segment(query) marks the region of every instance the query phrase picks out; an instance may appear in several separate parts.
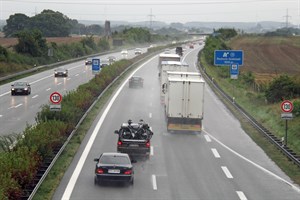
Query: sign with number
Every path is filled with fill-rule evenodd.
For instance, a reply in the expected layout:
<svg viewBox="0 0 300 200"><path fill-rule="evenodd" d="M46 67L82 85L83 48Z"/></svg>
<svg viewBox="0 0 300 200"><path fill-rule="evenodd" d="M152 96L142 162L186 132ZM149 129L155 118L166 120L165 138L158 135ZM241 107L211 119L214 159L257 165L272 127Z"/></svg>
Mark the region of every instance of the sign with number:
<svg viewBox="0 0 300 200"><path fill-rule="evenodd" d="M293 108L293 106L292 102L291 102L287 100L286 100L282 102L281 105L281 110L284 112L292 112Z"/></svg>
<svg viewBox="0 0 300 200"><path fill-rule="evenodd" d="M60 104L62 100L62 95L61 94L57 92L53 92L50 96L50 101L54 104Z"/></svg>
<svg viewBox="0 0 300 200"><path fill-rule="evenodd" d="M237 64L240 66L244 65L243 64L243 51L241 50L215 50L214 55L214 65L217 66L229 66L232 64Z"/></svg>

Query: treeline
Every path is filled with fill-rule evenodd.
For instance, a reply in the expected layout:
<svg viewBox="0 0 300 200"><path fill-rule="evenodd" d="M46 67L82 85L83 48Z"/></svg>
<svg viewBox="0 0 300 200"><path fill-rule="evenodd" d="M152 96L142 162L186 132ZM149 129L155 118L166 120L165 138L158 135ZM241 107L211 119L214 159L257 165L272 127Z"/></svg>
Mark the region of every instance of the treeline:
<svg viewBox="0 0 300 200"><path fill-rule="evenodd" d="M278 29L275 31L265 33L264 36L289 36L300 35L300 29L298 28L299 29L295 28L281 28L279 29Z"/></svg>
<svg viewBox="0 0 300 200"><path fill-rule="evenodd" d="M74 19L71 19L61 13L50 10L43 10L41 13L29 18L27 15L19 13L12 15L6 21L6 25L2 28L6 38L7 37L15 37L20 31L36 29L40 30L44 37L68 37L71 33L83 35L99 35L103 34L104 30L100 25L91 25L87 26L83 24L78 23L78 21Z"/></svg>
<svg viewBox="0 0 300 200"><path fill-rule="evenodd" d="M300 97L300 83L299 79L295 79L294 77L286 75L287 74L283 74L275 78L265 87L263 91L265 99L270 103L277 103L285 99L294 99ZM228 41L234 37L237 36L237 32L233 29L220 29L215 31L213 35L206 39L205 47L202 52L206 62L213 68L214 62L214 50L232 50L227 44ZM239 79L239 83L242 84L248 85L249 87L253 85L255 81L255 75L251 72L243 72L245 73L240 72ZM229 79L228 67L214 67L214 70L217 74L219 78L225 79ZM300 116L300 101L298 100L294 102L295 106L294 113L296 116Z"/></svg>

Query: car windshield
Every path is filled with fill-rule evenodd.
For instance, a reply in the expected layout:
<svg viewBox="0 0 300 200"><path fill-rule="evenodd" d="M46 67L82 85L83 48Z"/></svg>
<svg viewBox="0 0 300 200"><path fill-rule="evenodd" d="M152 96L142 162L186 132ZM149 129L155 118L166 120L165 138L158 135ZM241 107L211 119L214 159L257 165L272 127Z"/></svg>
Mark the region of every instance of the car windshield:
<svg viewBox="0 0 300 200"><path fill-rule="evenodd" d="M24 82L18 82L14 83L14 86L25 86L27 84Z"/></svg>
<svg viewBox="0 0 300 200"><path fill-rule="evenodd" d="M111 155L107 156L109 155L105 155L101 157L99 162L102 164L130 164L130 159L129 161L128 157L122 156Z"/></svg>

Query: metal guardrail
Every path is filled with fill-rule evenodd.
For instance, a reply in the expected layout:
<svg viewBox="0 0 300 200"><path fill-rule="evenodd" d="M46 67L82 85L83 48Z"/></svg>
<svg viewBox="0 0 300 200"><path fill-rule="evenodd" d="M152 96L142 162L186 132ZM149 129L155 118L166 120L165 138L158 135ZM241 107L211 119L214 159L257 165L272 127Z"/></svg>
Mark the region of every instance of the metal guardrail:
<svg viewBox="0 0 300 200"><path fill-rule="evenodd" d="M300 156L296 154L293 150L284 145L283 141L279 139L266 128L251 116L247 111L243 109L240 105L233 101L232 97L231 97L227 94L214 82L213 78L208 75L200 64L199 68L201 72L205 77L206 80L210 82L213 87L218 90L218 91L223 97L227 99L227 101L239 111L252 125L255 128L261 133L271 142L281 151L294 163L299 167L300 167Z"/></svg>

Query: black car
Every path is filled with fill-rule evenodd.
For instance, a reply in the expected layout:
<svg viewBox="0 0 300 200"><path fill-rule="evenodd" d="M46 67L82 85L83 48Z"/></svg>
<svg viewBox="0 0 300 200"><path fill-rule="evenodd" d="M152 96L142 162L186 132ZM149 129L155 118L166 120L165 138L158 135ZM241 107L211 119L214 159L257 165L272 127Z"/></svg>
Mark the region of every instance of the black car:
<svg viewBox="0 0 300 200"><path fill-rule="evenodd" d="M143 83L144 81L142 77L136 76L132 76L129 80L129 88L137 87L141 87L141 88L143 87Z"/></svg>
<svg viewBox="0 0 300 200"><path fill-rule="evenodd" d="M87 58L85 62L85 65L92 65L92 58Z"/></svg>
<svg viewBox="0 0 300 200"><path fill-rule="evenodd" d="M181 57L183 54L183 48L181 47L176 47L176 51L175 49L176 54L180 55Z"/></svg>
<svg viewBox="0 0 300 200"><path fill-rule="evenodd" d="M131 161L129 155L124 153L102 153L99 158L95 158L94 161L96 162L94 183L96 184L100 184L104 182L123 182L133 184L134 182L134 172L132 162L136 162L135 161Z"/></svg>
<svg viewBox="0 0 300 200"><path fill-rule="evenodd" d="M68 70L63 68L58 68L54 70L54 77L68 77Z"/></svg>
<svg viewBox="0 0 300 200"><path fill-rule="evenodd" d="M31 87L29 83L25 82L15 82L15 83L10 86L12 86L11 91L11 95L22 94L28 95L31 94Z"/></svg>

